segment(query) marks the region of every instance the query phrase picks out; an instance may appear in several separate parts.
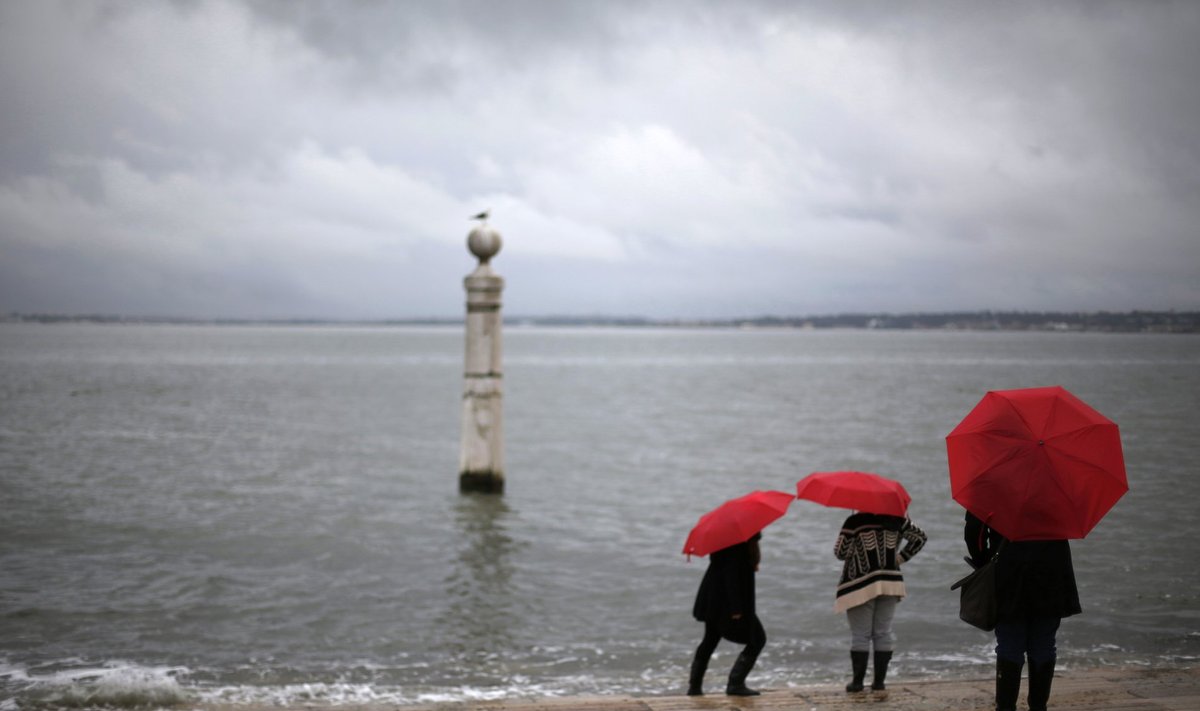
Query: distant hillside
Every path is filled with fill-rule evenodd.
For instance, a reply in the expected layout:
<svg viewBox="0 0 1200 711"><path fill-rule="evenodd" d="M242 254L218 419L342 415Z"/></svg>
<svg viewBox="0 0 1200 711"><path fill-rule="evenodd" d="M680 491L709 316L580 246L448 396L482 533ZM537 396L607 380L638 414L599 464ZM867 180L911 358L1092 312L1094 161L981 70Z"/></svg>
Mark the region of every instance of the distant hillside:
<svg viewBox="0 0 1200 711"><path fill-rule="evenodd" d="M572 316L509 318L508 322L532 325L557 326L676 327L739 328L777 328L826 329L835 328L913 330L997 330L1200 333L1200 312L1014 312L984 311L976 312L914 313L908 314L866 313L813 316L765 316L731 319L694 319L660 320L635 317L576 317Z"/></svg>
<svg viewBox="0 0 1200 711"><path fill-rule="evenodd" d="M640 317L586 316L506 316L506 324L561 327L748 328L942 330L1048 331L1147 333L1200 333L1200 311L1055 312L981 311L895 314L885 313L858 313L811 316L764 316L729 319L653 319ZM384 325L453 325L462 323L462 318L426 318L371 320L275 319L202 319L167 317L139 317L108 315L79 315L10 313L0 320L14 322L60 323L69 322L112 323L241 324L304 325L339 324Z"/></svg>
<svg viewBox="0 0 1200 711"><path fill-rule="evenodd" d="M959 330L1081 331L1191 333L1200 332L1200 312L1153 312L1145 311L1119 312L985 312L914 313L910 314L848 314L794 318L790 317L764 317L731 321L730 325L749 327L839 328L920 330L924 329Z"/></svg>

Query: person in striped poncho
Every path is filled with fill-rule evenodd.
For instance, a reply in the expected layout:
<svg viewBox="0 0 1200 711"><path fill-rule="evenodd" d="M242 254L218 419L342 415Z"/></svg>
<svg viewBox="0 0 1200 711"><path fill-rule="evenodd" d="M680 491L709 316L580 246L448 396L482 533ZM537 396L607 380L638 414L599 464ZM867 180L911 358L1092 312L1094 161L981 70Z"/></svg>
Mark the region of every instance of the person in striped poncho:
<svg viewBox="0 0 1200 711"><path fill-rule="evenodd" d="M837 590L835 612L846 612L851 634L852 681L845 689L851 693L863 691L863 682L872 648L874 652L874 680L871 688L875 691L885 691L885 680L895 641L892 626L896 603L905 596L905 586L899 567L918 553L926 542L926 535L907 518L863 512L857 512L845 519L833 551L837 559L845 562Z"/></svg>

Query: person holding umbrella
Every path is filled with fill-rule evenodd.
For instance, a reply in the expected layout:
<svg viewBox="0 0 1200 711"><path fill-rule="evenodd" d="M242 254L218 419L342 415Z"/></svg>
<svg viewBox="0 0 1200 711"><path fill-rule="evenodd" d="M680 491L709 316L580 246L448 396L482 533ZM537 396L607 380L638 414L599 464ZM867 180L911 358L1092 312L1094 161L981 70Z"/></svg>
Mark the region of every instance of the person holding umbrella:
<svg viewBox="0 0 1200 711"><path fill-rule="evenodd" d="M1082 612L1068 540L1083 538L1129 489L1117 425L1061 386L990 391L946 437L952 497L965 508L964 537L971 565L977 568L994 559L996 618L995 628L997 664L995 703L997 711L1015 711L1023 666L1029 661L1028 704L1030 711L1046 710L1056 662L1056 635L1062 619Z"/></svg>
<svg viewBox="0 0 1200 711"><path fill-rule="evenodd" d="M988 562L1003 546L1002 554L996 560L996 580L997 622L995 627L997 666L995 699L997 711L1015 711L1025 660L1029 663L1027 700L1030 711L1046 711L1056 663L1056 634L1062 618L1082 613L1068 540L1009 541L969 511L965 514L964 536L972 566L977 568Z"/></svg>
<svg viewBox="0 0 1200 711"><path fill-rule="evenodd" d="M893 653L895 638L892 628L896 605L907 594L899 567L920 552L927 539L926 534L906 517L857 511L844 521L834 549L835 558L844 561L843 571L838 584L835 611L846 613L851 633L852 681L845 687L848 693L864 690L863 680L872 647L874 652L872 691L884 691L888 666Z"/></svg>
<svg viewBox="0 0 1200 711"><path fill-rule="evenodd" d="M756 613L755 575L761 558L759 546L762 528L783 515L795 497L789 493L776 491L755 491L745 496L730 500L702 517L689 535L683 551L687 555L709 555L709 565L700 583L693 607L693 617L704 624L704 635L693 656L687 692L689 696L703 695L703 681L711 656L722 638L746 646L732 665L725 693L732 696L756 696L761 693L746 686L745 681L766 643L765 631Z"/></svg>
<svg viewBox="0 0 1200 711"><path fill-rule="evenodd" d="M705 624L704 635L695 652L690 672L687 694L691 696L702 695L703 680L710 658L722 638L746 645L731 667L725 694L735 696L755 696L761 693L746 686L745 681L766 643L765 631L755 611L755 576L760 560L759 542L762 534L755 534L751 540L711 553L709 566L700 584L693 609L693 616Z"/></svg>
<svg viewBox="0 0 1200 711"><path fill-rule="evenodd" d="M845 563L837 588L835 611L846 613L851 635L852 681L845 687L848 694L864 691L864 678L873 647L874 654L872 691L884 691L887 671L894 649L892 626L896 605L907 594L899 567L918 553L927 541L926 534L905 516L911 498L899 482L868 472L841 471L837 472L815 472L797 483L797 496L829 506L857 510L844 521L834 548L834 556Z"/></svg>

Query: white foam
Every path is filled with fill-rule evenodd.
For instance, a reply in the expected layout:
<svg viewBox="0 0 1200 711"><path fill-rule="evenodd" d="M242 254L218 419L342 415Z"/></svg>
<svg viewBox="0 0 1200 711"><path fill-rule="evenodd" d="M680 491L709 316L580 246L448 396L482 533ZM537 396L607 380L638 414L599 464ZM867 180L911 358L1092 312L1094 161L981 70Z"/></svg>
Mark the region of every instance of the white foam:
<svg viewBox="0 0 1200 711"><path fill-rule="evenodd" d="M442 690L425 690L361 683L307 683L266 686L224 686L195 690L194 698L204 703L226 705L269 705L283 707L317 703L330 706L403 705L481 701L491 701L519 698L542 698L562 696L566 691L533 684L523 678L514 678L507 685L492 687L458 687Z"/></svg>
<svg viewBox="0 0 1200 711"><path fill-rule="evenodd" d="M213 703L292 705L302 703L321 702L333 705L399 702L395 694L368 684L354 683L302 683L274 686L227 686L199 691L197 694L202 701Z"/></svg>
<svg viewBox="0 0 1200 711"><path fill-rule="evenodd" d="M29 681L28 669L23 666L11 664L8 660L0 660L0 679L11 681Z"/></svg>
<svg viewBox="0 0 1200 711"><path fill-rule="evenodd" d="M184 702L191 698L175 678L189 671L183 667L148 667L117 660L97 665L75 666L81 660L68 660L44 672L24 666L7 664L0 668L0 673L18 689L18 696L4 701L5 711L12 705L27 706L101 706L131 708L168 706Z"/></svg>

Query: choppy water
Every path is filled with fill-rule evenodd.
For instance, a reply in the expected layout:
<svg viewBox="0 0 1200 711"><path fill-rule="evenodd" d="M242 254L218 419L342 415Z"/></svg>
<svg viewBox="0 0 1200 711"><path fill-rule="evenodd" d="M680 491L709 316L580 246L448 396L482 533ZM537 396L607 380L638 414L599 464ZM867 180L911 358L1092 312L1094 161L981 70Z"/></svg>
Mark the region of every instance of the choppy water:
<svg viewBox="0 0 1200 711"><path fill-rule="evenodd" d="M688 613L705 560L686 561L678 550L699 514L755 487L784 489L812 470L856 467L901 479L914 497L910 513L931 541L905 571L911 593L898 612L895 673L910 678L988 674L990 637L959 622L949 583L962 574L961 509L949 498L943 437L988 389L1062 384L1120 424L1132 489L1087 540L1073 544L1085 614L1063 623L1059 658L1065 666L1194 662L1200 650L1194 511L1200 496L1200 338L1189 336L838 331L510 330L505 334L507 492L502 498L458 495L456 473L463 341L459 329L0 324L0 709L174 703L387 703L583 693L678 694L701 630ZM769 642L752 680L771 687L843 679L848 656L845 620L830 611L839 566L830 551L844 512L798 501L765 535L758 593ZM737 650L726 642L709 672L715 682Z"/></svg>

